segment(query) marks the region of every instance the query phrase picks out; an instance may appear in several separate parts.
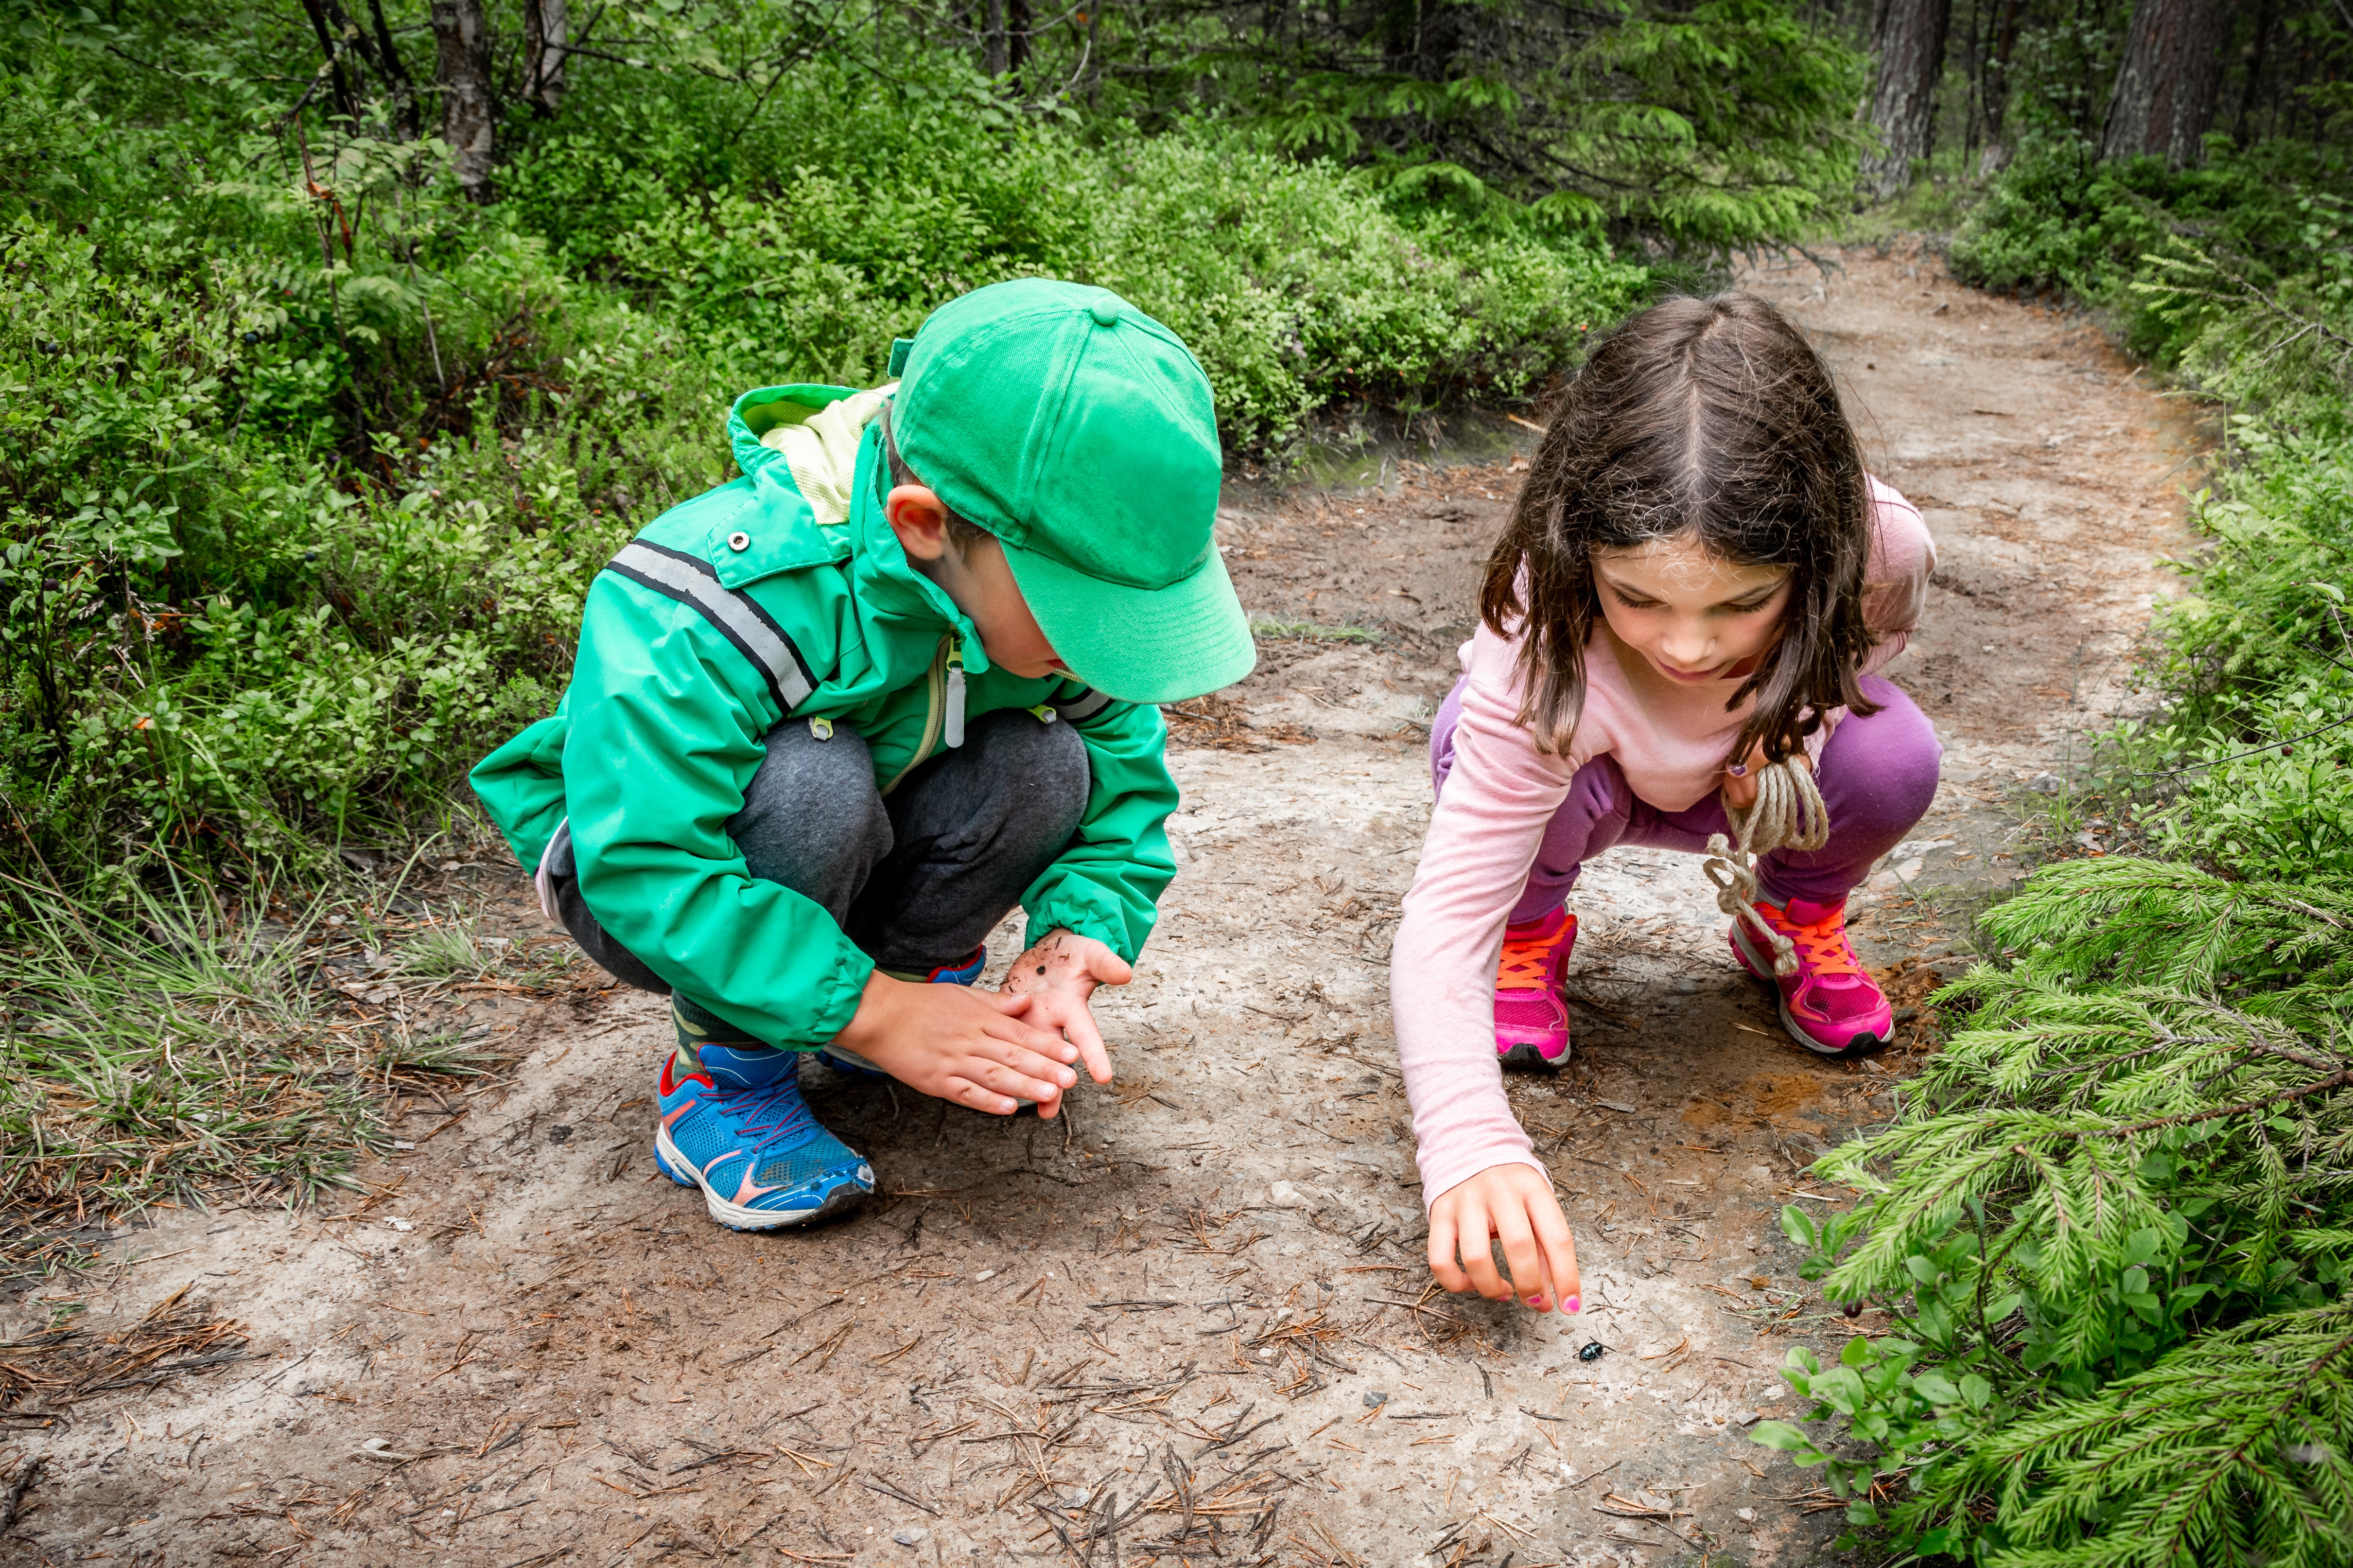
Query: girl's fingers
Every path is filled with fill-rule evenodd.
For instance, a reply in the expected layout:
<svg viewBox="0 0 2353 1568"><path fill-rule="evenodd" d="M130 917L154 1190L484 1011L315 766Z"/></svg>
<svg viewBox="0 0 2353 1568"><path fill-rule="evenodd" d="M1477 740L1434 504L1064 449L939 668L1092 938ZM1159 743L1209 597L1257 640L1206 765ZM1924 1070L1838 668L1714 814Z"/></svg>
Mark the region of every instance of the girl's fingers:
<svg viewBox="0 0 2353 1568"><path fill-rule="evenodd" d="M1569 1236L1569 1219L1560 1210L1560 1202L1532 1198L1527 1201L1527 1219L1534 1228L1547 1291L1543 1302L1528 1302L1541 1311L1572 1311L1582 1284L1577 1278L1577 1239Z"/></svg>
<svg viewBox="0 0 2353 1568"><path fill-rule="evenodd" d="M1452 1205L1444 1205L1431 1213L1428 1247L1428 1259L1434 1278L1449 1292L1460 1292L1469 1288L1469 1281L1456 1261L1457 1226ZM1483 1235L1483 1217L1480 1227Z"/></svg>
<svg viewBox="0 0 2353 1568"><path fill-rule="evenodd" d="M1529 1304L1548 1300L1539 1247L1525 1205L1509 1203L1497 1213L1497 1229L1514 1292Z"/></svg>
<svg viewBox="0 0 2353 1568"><path fill-rule="evenodd" d="M1556 1200L1532 1202L1529 1215L1543 1258L1545 1271L1552 1286L1551 1306L1567 1310L1567 1304L1581 1300L1581 1281L1572 1234Z"/></svg>
<svg viewBox="0 0 2353 1568"><path fill-rule="evenodd" d="M1495 1233L1496 1214L1482 1207L1478 1215L1466 1215L1458 1238L1458 1250L1472 1288L1488 1300L1504 1300L1512 1294L1511 1284L1503 1278L1494 1262L1493 1242ZM1475 1218L1479 1222L1475 1228L1470 1221Z"/></svg>
<svg viewBox="0 0 2353 1568"><path fill-rule="evenodd" d="M1088 952L1086 965L1087 973L1100 984L1124 984L1132 980L1134 972L1131 964L1104 945L1097 942Z"/></svg>

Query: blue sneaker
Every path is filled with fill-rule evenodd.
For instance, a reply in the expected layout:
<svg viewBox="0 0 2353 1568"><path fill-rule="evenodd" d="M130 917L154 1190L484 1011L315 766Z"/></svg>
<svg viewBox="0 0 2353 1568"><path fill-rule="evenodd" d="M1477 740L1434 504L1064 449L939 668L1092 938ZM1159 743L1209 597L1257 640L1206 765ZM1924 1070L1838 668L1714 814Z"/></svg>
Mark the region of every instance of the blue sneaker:
<svg viewBox="0 0 2353 1568"><path fill-rule="evenodd" d="M701 1187L710 1213L718 1223L737 1230L759 1230L807 1224L842 1212L875 1190L871 1166L816 1121L798 1088L799 1053L703 1039L691 1052L683 1048L666 1062L659 1082L656 1160L659 1170L681 1185Z"/></svg>
<svg viewBox="0 0 2353 1568"><path fill-rule="evenodd" d="M985 942L966 959L955 964L937 966L919 973L885 971L895 978L969 986L975 984L987 967L988 955ZM887 1077L881 1068L860 1054L832 1042L821 1047L818 1056L827 1067L842 1073L872 1078Z"/></svg>

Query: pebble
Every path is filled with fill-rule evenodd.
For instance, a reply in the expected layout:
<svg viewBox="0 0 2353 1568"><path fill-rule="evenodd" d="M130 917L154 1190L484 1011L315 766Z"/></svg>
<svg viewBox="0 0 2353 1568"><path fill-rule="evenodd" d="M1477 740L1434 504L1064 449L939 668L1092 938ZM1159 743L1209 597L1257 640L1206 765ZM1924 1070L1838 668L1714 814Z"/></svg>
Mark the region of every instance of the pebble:
<svg viewBox="0 0 2353 1568"><path fill-rule="evenodd" d="M921 1528L910 1527L893 1531L892 1539L895 1543L904 1546L914 1546L927 1539L927 1531Z"/></svg>

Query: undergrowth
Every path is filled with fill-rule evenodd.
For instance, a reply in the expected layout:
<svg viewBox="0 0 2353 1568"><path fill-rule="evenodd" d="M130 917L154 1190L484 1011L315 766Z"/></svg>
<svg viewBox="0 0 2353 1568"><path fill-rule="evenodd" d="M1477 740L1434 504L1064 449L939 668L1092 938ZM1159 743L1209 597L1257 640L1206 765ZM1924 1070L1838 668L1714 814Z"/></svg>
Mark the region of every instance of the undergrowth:
<svg viewBox="0 0 2353 1568"><path fill-rule="evenodd" d="M385 1105L393 1096L486 1075L500 1060L480 1037L432 1022L396 995L402 981L477 977L488 964L452 964L459 932L471 950L471 927L438 921L379 921L364 898L315 899L296 909L261 893L250 909L227 907L200 888L163 898L140 890L128 911L112 913L20 887L25 915L0 996L0 1279L73 1264L84 1249L72 1239L78 1225L164 1203L203 1205L265 1200L301 1205L356 1185L355 1162L392 1147ZM379 949L396 926L412 930L402 951ZM358 1009L335 1005L355 992L376 1005Z"/></svg>
<svg viewBox="0 0 2353 1568"><path fill-rule="evenodd" d="M1895 1122L1825 1157L1815 1169L1862 1194L1850 1214L1782 1219L1830 1299L1892 1312L1894 1331L1853 1339L1832 1365L1794 1351L1786 1373L1822 1426L1762 1423L1757 1438L1825 1470L1855 1524L1904 1553L2004 1565L2340 1564L2353 1560L2353 861L2352 478L2342 443L2353 421L2353 310L2343 171L2335 153L2284 144L2217 152L2202 172L2094 163L2072 144L2026 156L1974 212L1955 259L1978 282L2065 290L2112 315L2133 345L2227 407L2231 444L2194 510L2208 541L2184 595L2160 606L2142 675L2164 706L2105 736L2087 784L2100 809L2152 852L2048 866L1979 921L1985 963L1939 995L1957 1028L1905 1091Z"/></svg>

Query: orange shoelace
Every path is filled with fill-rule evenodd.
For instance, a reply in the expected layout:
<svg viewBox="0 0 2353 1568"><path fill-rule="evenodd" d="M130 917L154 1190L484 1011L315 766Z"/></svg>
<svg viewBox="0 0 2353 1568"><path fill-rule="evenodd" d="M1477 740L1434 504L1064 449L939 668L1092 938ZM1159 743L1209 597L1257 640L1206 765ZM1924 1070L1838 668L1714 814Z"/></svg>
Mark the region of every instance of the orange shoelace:
<svg viewBox="0 0 2353 1568"><path fill-rule="evenodd" d="M1800 925L1789 919L1785 910L1763 904L1760 908L1774 926L1801 952L1807 967L1817 974L1838 973L1861 974L1865 973L1848 940L1843 925L1843 910L1835 910L1817 922Z"/></svg>
<svg viewBox="0 0 2353 1568"><path fill-rule="evenodd" d="M1507 936L1502 950L1497 983L1497 990L1544 990L1548 984L1547 971L1554 952L1574 940L1577 922L1573 915L1548 937L1514 938Z"/></svg>

